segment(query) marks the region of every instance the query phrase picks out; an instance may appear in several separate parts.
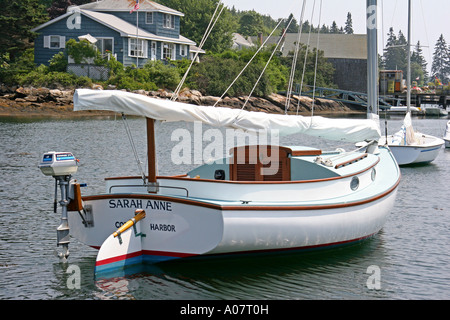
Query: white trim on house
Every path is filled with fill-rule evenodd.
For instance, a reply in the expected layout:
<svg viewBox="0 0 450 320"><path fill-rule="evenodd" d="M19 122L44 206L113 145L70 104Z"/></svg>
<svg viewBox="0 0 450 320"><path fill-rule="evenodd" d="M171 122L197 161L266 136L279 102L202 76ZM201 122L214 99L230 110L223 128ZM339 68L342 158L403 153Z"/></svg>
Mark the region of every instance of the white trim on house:
<svg viewBox="0 0 450 320"><path fill-rule="evenodd" d="M173 15L167 14L163 14L163 28L170 29L175 29L175 17Z"/></svg>
<svg viewBox="0 0 450 320"><path fill-rule="evenodd" d="M147 58L148 56L148 41L140 38L136 39L137 38L129 38L128 41L128 56L133 57L143 58ZM136 47L136 44L136 40L138 40L138 43Z"/></svg>
<svg viewBox="0 0 450 320"><path fill-rule="evenodd" d="M161 58L162 60L167 59L176 60L176 45L173 43L163 42L161 45Z"/></svg>
<svg viewBox="0 0 450 320"><path fill-rule="evenodd" d="M157 42L155 41L151 41L150 46L150 59L154 61L157 60Z"/></svg>
<svg viewBox="0 0 450 320"><path fill-rule="evenodd" d="M111 48L110 52L113 56L114 54L114 37L96 37L97 41L95 44L97 47L100 54L104 55L108 54L105 51L104 41L107 40L111 40ZM106 50L108 50L107 48Z"/></svg>
<svg viewBox="0 0 450 320"><path fill-rule="evenodd" d="M48 36L44 36L43 43L44 41L43 47L45 48L58 50L64 48L65 48L66 41L66 37L65 36L55 35L46 35Z"/></svg>
<svg viewBox="0 0 450 320"><path fill-rule="evenodd" d="M145 12L145 23L148 24L153 24L154 22L154 17L153 12ZM149 17L151 17L151 22L149 18Z"/></svg>
<svg viewBox="0 0 450 320"><path fill-rule="evenodd" d="M181 44L180 46L179 44L179 55L182 57L187 57L188 53L188 46L186 45Z"/></svg>

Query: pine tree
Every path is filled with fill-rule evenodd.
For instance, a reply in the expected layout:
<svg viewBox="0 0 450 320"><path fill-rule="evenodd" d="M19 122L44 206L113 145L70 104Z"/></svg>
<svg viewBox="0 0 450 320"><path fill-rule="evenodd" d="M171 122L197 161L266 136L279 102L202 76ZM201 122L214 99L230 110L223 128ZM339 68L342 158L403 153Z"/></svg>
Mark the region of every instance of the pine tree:
<svg viewBox="0 0 450 320"><path fill-rule="evenodd" d="M389 30L387 42L384 50L383 59L384 68L387 70L394 70L396 69L395 56L395 47L397 40L397 38L392 27Z"/></svg>
<svg viewBox="0 0 450 320"><path fill-rule="evenodd" d="M391 27L388 34L388 38L386 46L384 50L383 60L384 66L386 70L402 70L406 76L407 68L407 41L401 30L397 36L395 35L392 27Z"/></svg>
<svg viewBox="0 0 450 320"><path fill-rule="evenodd" d="M299 26L293 14L291 13L288 18L285 27L287 28L286 31L288 33L297 33L299 29ZM290 25L289 23L290 21L291 21ZM289 24L289 26L287 25ZM291 20L292 18L292 21Z"/></svg>
<svg viewBox="0 0 450 320"><path fill-rule="evenodd" d="M428 80L429 75L427 69L427 63L424 57L423 56L422 49L419 40L414 51L411 56L411 78L421 84Z"/></svg>
<svg viewBox="0 0 450 320"><path fill-rule="evenodd" d="M345 22L345 27L344 29L346 34L353 34L354 32L352 25L352 17L350 12L348 12L347 17L346 24Z"/></svg>
<svg viewBox="0 0 450 320"><path fill-rule="evenodd" d="M48 20L44 6L40 4L38 0L19 0L17 1L2 1L0 2L2 10L0 12L0 66L3 59L7 59L10 61L15 61L27 48L31 48L35 35L31 30L31 29Z"/></svg>
<svg viewBox="0 0 450 320"><path fill-rule="evenodd" d="M435 50L433 56L432 68L431 70L433 79L437 78L443 83L448 83L450 78L450 57L446 42L442 34L441 35L436 43Z"/></svg>
<svg viewBox="0 0 450 320"><path fill-rule="evenodd" d="M330 33L337 34L339 33L339 29L336 22L334 20L333 22L330 29Z"/></svg>

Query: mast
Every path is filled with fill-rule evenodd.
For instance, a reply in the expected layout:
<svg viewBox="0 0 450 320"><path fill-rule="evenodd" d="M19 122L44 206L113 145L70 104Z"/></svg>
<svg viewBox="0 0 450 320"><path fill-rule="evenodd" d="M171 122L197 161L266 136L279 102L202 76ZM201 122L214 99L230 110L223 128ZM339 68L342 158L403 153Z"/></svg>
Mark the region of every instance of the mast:
<svg viewBox="0 0 450 320"><path fill-rule="evenodd" d="M157 181L156 176L157 169L156 152L155 133L154 122L155 120L150 118L146 118L147 132L147 142L148 164L148 192L156 192L156 185Z"/></svg>
<svg viewBox="0 0 450 320"><path fill-rule="evenodd" d="M377 0L367 0L367 48L368 52L367 71L367 78L368 100L367 112L369 116L372 114L378 114L378 87L377 83L378 77L378 67L377 38Z"/></svg>
<svg viewBox="0 0 450 320"><path fill-rule="evenodd" d="M407 46L407 112L410 112L411 100L411 0L408 0L408 25Z"/></svg>

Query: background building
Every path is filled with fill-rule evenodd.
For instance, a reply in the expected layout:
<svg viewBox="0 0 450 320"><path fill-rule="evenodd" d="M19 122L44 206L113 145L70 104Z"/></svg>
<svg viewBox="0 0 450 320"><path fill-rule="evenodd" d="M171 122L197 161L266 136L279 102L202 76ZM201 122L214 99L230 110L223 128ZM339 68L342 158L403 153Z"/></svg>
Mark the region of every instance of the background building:
<svg viewBox="0 0 450 320"><path fill-rule="evenodd" d="M356 34L319 34L319 50L324 51L324 56L335 68L334 82L339 89L365 93L367 92L367 39L366 35ZM282 49L282 55L285 56L294 51L298 37L298 33L286 33L284 45ZM317 47L318 34L310 34L309 45L311 49ZM270 45L279 42L279 37L271 37L266 44ZM309 36L308 34L302 34L300 42L307 45ZM256 36L252 39L256 43ZM266 37L262 39L265 41Z"/></svg>

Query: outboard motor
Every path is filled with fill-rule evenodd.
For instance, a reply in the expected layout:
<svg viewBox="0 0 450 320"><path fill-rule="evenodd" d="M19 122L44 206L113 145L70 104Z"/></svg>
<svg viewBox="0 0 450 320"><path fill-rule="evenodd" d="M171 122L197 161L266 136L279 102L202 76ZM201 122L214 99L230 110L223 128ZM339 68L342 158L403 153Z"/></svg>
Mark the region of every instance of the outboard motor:
<svg viewBox="0 0 450 320"><path fill-rule="evenodd" d="M73 154L69 152L58 152L52 151L44 154L38 166L44 175L55 177L55 187L54 210L55 214L57 211L57 198L58 184L60 187L61 197L60 204L62 209L61 218L61 223L57 229L57 245L63 248L62 252L58 254L62 261L66 262L69 255L68 247L70 242L69 238L68 209L69 201L70 203L69 195L75 184L75 180L71 179L72 174L77 172L79 160L75 158Z"/></svg>

